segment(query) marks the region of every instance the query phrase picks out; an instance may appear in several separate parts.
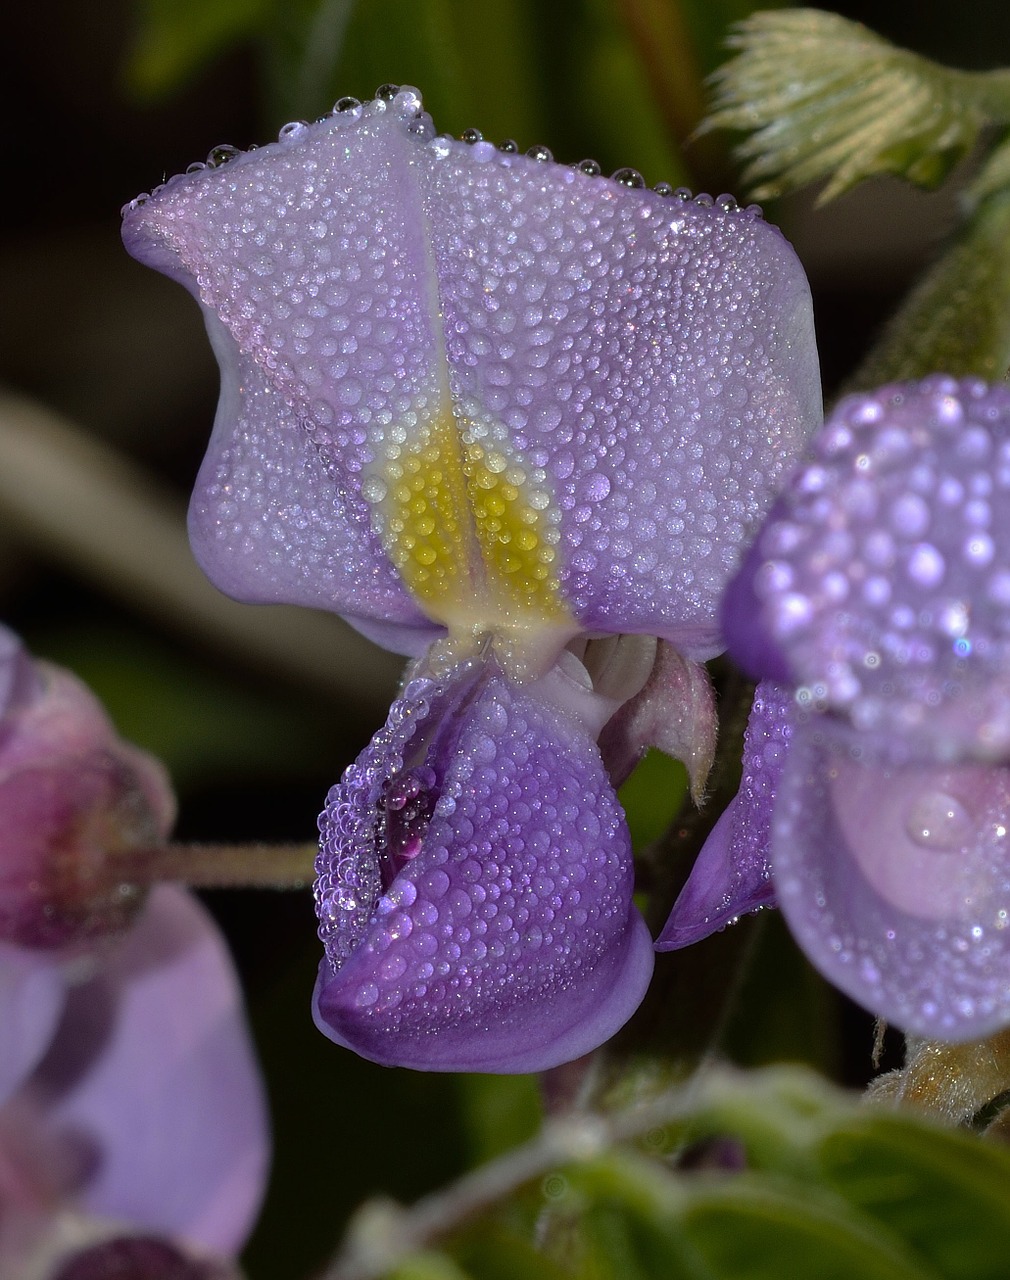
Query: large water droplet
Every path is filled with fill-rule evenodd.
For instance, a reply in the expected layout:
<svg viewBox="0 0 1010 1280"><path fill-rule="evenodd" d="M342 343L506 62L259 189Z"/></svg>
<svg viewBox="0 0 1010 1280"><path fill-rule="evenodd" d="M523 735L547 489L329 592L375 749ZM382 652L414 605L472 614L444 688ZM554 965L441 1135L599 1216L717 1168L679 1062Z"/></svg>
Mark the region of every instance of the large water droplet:
<svg viewBox="0 0 1010 1280"><path fill-rule="evenodd" d="M956 852L962 849L972 835L973 825L971 816L963 804L955 797L943 791L920 794L911 804L907 813L905 823L907 833L912 840L923 847L938 853Z"/></svg>

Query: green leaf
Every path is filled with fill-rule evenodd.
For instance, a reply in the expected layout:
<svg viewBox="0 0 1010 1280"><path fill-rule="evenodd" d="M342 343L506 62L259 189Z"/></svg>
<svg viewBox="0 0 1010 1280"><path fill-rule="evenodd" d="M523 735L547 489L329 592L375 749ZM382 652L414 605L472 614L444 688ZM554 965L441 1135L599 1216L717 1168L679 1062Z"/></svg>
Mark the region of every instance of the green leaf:
<svg viewBox="0 0 1010 1280"><path fill-rule="evenodd" d="M931 1280L936 1275L904 1250L902 1244L844 1205L830 1206L806 1197L800 1185L780 1192L765 1182L740 1178L701 1194L685 1217L684 1232L716 1277L727 1280L781 1280L785 1277L814 1277L819 1280Z"/></svg>
<svg viewBox="0 0 1010 1280"><path fill-rule="evenodd" d="M449 1257L445 1253L426 1252L410 1256L388 1274L390 1280L470 1280L469 1273L465 1272Z"/></svg>
<svg viewBox="0 0 1010 1280"><path fill-rule="evenodd" d="M547 1255L532 1239L533 1231L529 1230L529 1238L520 1237L513 1231L507 1231L499 1224L483 1220L454 1245L453 1253L470 1273L481 1280L571 1280L571 1272Z"/></svg>
<svg viewBox="0 0 1010 1280"><path fill-rule="evenodd" d="M1000 1280L1007 1275L1007 1242L1010 1238L1010 1151L958 1131L940 1129L901 1115L869 1111L826 1136L820 1150L820 1162L828 1183L911 1245L948 1280Z"/></svg>
<svg viewBox="0 0 1010 1280"><path fill-rule="evenodd" d="M716 73L714 108L705 126L748 130L752 135L736 152L747 164L743 175L757 199L770 198L826 178L821 200L831 199L872 174L895 173L925 187L935 187L974 144L984 124L1010 120L1010 72L969 73L948 69L892 44L861 25L831 13L807 8L758 13L739 25L729 44L740 53Z"/></svg>

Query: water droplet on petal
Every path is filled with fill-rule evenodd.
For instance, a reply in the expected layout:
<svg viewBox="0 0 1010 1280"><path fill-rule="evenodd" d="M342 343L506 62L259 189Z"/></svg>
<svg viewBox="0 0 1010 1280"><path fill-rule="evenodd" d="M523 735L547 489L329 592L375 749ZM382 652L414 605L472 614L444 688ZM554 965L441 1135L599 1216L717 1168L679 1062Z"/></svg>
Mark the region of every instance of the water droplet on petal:
<svg viewBox="0 0 1010 1280"><path fill-rule="evenodd" d="M923 847L939 853L955 852L961 849L972 834L973 826L971 815L960 801L950 794L940 791L923 793L912 802L906 815L905 825L907 833L912 840Z"/></svg>
<svg viewBox="0 0 1010 1280"><path fill-rule="evenodd" d="M612 180L623 186L633 189L640 189L645 187L645 182L641 174L635 169L628 167L617 169L612 175Z"/></svg>

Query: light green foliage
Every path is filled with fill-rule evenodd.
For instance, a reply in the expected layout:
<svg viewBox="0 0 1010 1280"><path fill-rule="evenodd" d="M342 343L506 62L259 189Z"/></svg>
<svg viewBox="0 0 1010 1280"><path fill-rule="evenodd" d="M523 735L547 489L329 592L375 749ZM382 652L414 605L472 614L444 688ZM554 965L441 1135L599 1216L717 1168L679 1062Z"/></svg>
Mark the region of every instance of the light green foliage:
<svg viewBox="0 0 1010 1280"><path fill-rule="evenodd" d="M821 200L831 199L873 174L898 174L924 187L935 187L974 144L984 124L1010 121L1010 77L1005 73L969 73L949 69L897 47L865 27L831 13L807 8L757 13L739 25L729 44L740 52L716 73L714 108L705 126L746 130L751 134L736 152L746 164L743 175L758 200L770 198L825 179Z"/></svg>
<svg viewBox="0 0 1010 1280"><path fill-rule="evenodd" d="M585 1157L551 1167L551 1137L540 1139L544 1163L536 1164L537 1141L516 1166L526 1174L497 1202L456 1230L451 1223L452 1188L444 1198L448 1229L438 1233L440 1248L461 1260L469 1274L501 1280L530 1276L587 1280L775 1280L792 1276L822 1280L992 1280L1006 1275L1005 1244L1010 1227L1010 1152L968 1134L941 1129L915 1116L868 1108L808 1073L781 1068L747 1075L721 1073L660 1098L643 1110L610 1116L607 1139L587 1143ZM742 1172L681 1168L671 1157L687 1140L717 1138L736 1141L749 1166ZM543 1252L535 1256L503 1222L506 1208L525 1205L523 1222L535 1216ZM403 1276L414 1273L402 1267L392 1272L350 1270L347 1274ZM410 1235L410 1211L400 1225Z"/></svg>

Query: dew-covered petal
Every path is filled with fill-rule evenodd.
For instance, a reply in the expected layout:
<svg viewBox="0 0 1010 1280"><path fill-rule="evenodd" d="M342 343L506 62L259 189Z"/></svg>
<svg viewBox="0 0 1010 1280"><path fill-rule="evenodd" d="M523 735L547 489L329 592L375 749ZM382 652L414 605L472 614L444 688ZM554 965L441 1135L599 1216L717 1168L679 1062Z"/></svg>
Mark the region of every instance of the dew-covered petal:
<svg viewBox="0 0 1010 1280"><path fill-rule="evenodd" d="M795 713L791 691L764 681L757 689L745 734L741 784L738 793L712 829L656 943L657 950L672 950L698 941L747 913L776 902L770 870L771 820L777 792L794 727Z"/></svg>
<svg viewBox="0 0 1010 1280"><path fill-rule="evenodd" d="M61 966L50 957L15 946L0 943L0 1102L1 1106L23 1081L43 1055L55 1030L63 1006L65 981Z"/></svg>
<svg viewBox="0 0 1010 1280"><path fill-rule="evenodd" d="M249 602L282 602L332 610L359 624L373 639L398 652L419 653L438 633L407 593L370 523L370 509L358 486L329 468L308 430L306 421L249 355L245 354L214 314L206 310L206 322L221 364L222 390L214 431L192 495L188 527L194 554L209 578L227 595Z"/></svg>
<svg viewBox="0 0 1010 1280"><path fill-rule="evenodd" d="M874 1013L910 1033L935 1039L968 1040L987 1035L1010 1022L1010 768L970 763L895 762L871 749L866 738L833 716L810 716L800 721L792 740L773 821L772 866L779 903L801 946L826 977Z"/></svg>
<svg viewBox="0 0 1010 1280"><path fill-rule="evenodd" d="M380 1063L425 1069L513 1072L540 1070L580 1056L610 1037L639 1005L652 971L651 941L632 900L633 869L625 820L592 739L579 722L548 701L550 681L538 692L515 687L490 662L456 670L446 685L416 680L394 706L386 726L332 794L321 820L320 911L327 948L315 996L316 1022L329 1037ZM421 794L396 826L387 799L409 770L425 769L430 795ZM387 796L386 817L379 819L377 800ZM365 911L355 910L354 897L366 899ZM397 863L378 866L379 853ZM369 840L374 862L369 881ZM349 856L357 870L339 864Z"/></svg>
<svg viewBox="0 0 1010 1280"><path fill-rule="evenodd" d="M678 201L548 162L437 136L413 89L313 123L284 128L280 142L173 180L125 213L124 238L134 255L188 284L260 371L267 384L310 438L343 514L369 524L344 567L348 579L386 578L374 559L374 537L427 617L451 627L522 631L531 615L569 629L662 633L695 658L719 649L714 606L739 552L820 411L808 289L796 257L776 229L729 201ZM259 542L228 536L215 543L215 573L261 599L251 580L263 572L273 593L301 600L306 577L340 563L316 556L316 567L282 520L275 543L261 534L269 502L246 510ZM219 419L216 459L200 483L224 487L246 411L230 406ZM276 501L304 506L294 468L278 477ZM298 551L286 582L274 549L286 539ZM350 589L332 597L345 610ZM384 606L378 596L357 612Z"/></svg>
<svg viewBox="0 0 1010 1280"><path fill-rule="evenodd" d="M792 249L776 229L731 202L680 201L521 157L475 163L472 148L454 143L432 171L432 201L442 215L431 222L454 388L475 438L527 471L549 495L558 539L556 570L562 597L587 631L661 634L690 658L709 658L722 647L715 619L718 600L743 548L820 416L819 378L806 279Z"/></svg>
<svg viewBox="0 0 1010 1280"><path fill-rule="evenodd" d="M844 712L858 728L921 742L925 756L1004 758L1010 745L1010 409L1010 389L935 376L921 383L895 385L844 400L816 439L755 542L744 569L726 594L724 625L733 654L753 673L793 682L808 703Z"/></svg>
<svg viewBox="0 0 1010 1280"><path fill-rule="evenodd" d="M83 1210L226 1254L234 1253L248 1234L265 1186L268 1140L263 1091L243 1016L240 990L225 945L206 911L189 895L173 886L155 888L134 929L108 957L96 976L71 992L56 1039L28 1088L43 1120L80 1150L82 1175L76 1194Z"/></svg>

